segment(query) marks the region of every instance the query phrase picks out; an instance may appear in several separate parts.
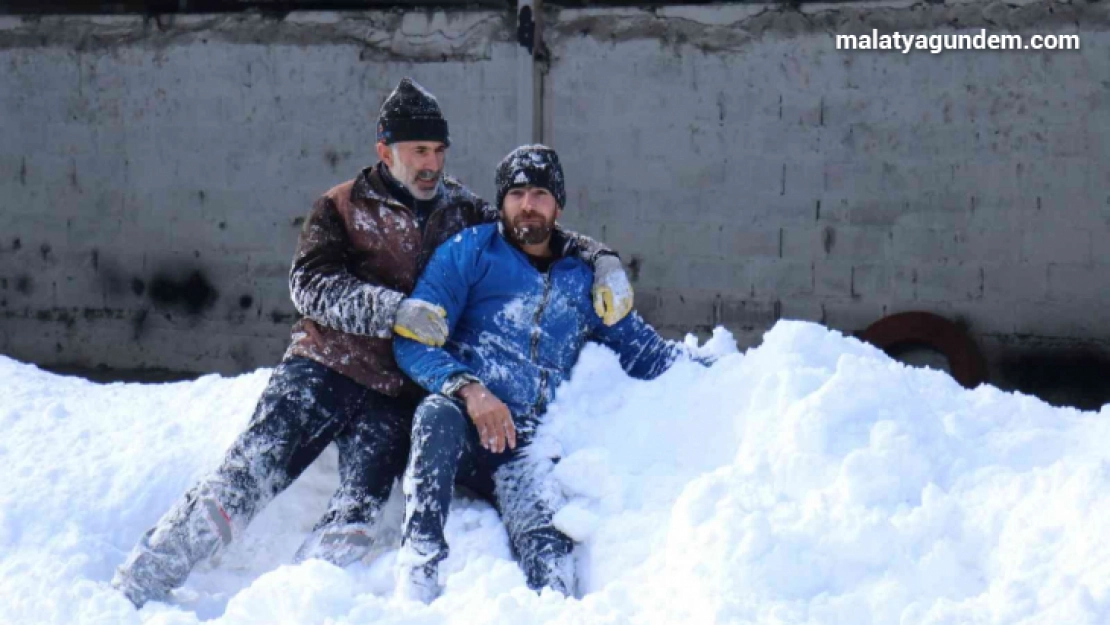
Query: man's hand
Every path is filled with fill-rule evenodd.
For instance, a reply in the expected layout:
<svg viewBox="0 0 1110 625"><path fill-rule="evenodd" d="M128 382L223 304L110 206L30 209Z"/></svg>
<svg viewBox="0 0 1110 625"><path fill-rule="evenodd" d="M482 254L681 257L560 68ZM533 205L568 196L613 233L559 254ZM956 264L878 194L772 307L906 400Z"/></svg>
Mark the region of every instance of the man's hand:
<svg viewBox="0 0 1110 625"><path fill-rule="evenodd" d="M394 320L393 330L394 334L434 347L442 346L446 341L449 332L446 320L446 311L441 307L422 300L409 298L402 301L397 310Z"/></svg>
<svg viewBox="0 0 1110 625"><path fill-rule="evenodd" d="M600 256L595 262L592 296L595 311L606 326L612 326L625 317L631 310L633 306L633 290L628 278L620 261L616 256Z"/></svg>
<svg viewBox="0 0 1110 625"><path fill-rule="evenodd" d="M507 449L516 449L516 431L508 407L480 383L472 383L459 390L457 394L465 401L467 412L477 428L482 446L494 453L501 453Z"/></svg>

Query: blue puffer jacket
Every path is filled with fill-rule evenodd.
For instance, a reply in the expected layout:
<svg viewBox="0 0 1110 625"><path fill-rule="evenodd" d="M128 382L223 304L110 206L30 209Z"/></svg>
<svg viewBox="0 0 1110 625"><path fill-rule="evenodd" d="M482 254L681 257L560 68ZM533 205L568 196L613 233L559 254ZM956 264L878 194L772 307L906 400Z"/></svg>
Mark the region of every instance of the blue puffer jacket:
<svg viewBox="0 0 1110 625"><path fill-rule="evenodd" d="M593 339L616 351L625 370L634 377L648 380L664 372L683 351L682 346L665 340L634 311L612 327L603 324L591 304L592 270L579 259L568 255L556 260L544 274L536 269L523 252L504 239L495 223L467 229L438 247L411 296L444 307L452 334L444 348L433 348L409 339L395 336L394 351L398 364L412 379L431 392L439 392L447 381L461 372L475 375L517 416L542 414L553 397L553 390L567 378L585 342Z"/></svg>

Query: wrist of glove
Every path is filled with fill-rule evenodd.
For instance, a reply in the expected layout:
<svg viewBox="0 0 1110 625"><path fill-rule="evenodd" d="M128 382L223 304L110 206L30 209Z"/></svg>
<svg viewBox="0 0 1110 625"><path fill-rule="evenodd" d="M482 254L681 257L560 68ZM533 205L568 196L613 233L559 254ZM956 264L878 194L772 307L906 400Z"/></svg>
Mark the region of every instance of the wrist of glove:
<svg viewBox="0 0 1110 625"><path fill-rule="evenodd" d="M405 300L405 294L396 291L384 290L372 293L368 298L367 306L374 311L371 322L372 323L370 335L379 338L392 338L394 334L393 327L399 305Z"/></svg>
<svg viewBox="0 0 1110 625"><path fill-rule="evenodd" d="M395 335L410 339L429 346L438 347L443 345L446 341L449 331L446 319L446 311L441 307L422 300L409 298L401 302L397 309L392 330Z"/></svg>
<svg viewBox="0 0 1110 625"><path fill-rule="evenodd" d="M605 325L611 326L617 323L622 319L632 310L634 296L632 287L624 268L617 256L607 255L598 257L595 261L594 272L594 281L592 293L594 309Z"/></svg>

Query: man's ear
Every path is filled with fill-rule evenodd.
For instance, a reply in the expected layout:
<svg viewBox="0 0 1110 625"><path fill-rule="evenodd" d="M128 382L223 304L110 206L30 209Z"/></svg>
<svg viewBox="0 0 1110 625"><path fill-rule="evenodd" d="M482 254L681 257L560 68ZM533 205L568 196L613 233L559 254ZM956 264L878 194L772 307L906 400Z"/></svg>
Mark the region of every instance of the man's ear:
<svg viewBox="0 0 1110 625"><path fill-rule="evenodd" d="M387 167L393 167L392 158L392 151L388 145L381 141L376 142L376 149L379 160L385 163Z"/></svg>

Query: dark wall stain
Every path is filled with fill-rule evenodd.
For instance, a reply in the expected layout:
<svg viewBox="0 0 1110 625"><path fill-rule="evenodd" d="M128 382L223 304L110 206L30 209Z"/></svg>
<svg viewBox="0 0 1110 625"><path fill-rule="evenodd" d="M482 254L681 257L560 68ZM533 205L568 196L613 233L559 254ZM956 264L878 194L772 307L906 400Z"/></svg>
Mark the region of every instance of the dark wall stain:
<svg viewBox="0 0 1110 625"><path fill-rule="evenodd" d="M293 227L299 228L303 225L305 221L305 217L300 216L293 219L291 223Z"/></svg>
<svg viewBox="0 0 1110 625"><path fill-rule="evenodd" d="M19 172L19 180L22 186L26 186L27 182L27 175L28 173L26 157L21 158L21 164Z"/></svg>
<svg viewBox="0 0 1110 625"><path fill-rule="evenodd" d="M250 369L255 361L251 352L251 347L249 343L241 343L232 347L229 351L229 355L237 367L242 370Z"/></svg>
<svg viewBox="0 0 1110 625"><path fill-rule="evenodd" d="M340 159L339 154L333 149L328 148L324 155L325 160L329 165L333 171L336 170L338 163Z"/></svg>
<svg viewBox="0 0 1110 625"><path fill-rule="evenodd" d="M629 274L629 278L631 282L636 282L639 278L642 265L642 260L637 256L632 256L628 264Z"/></svg>
<svg viewBox="0 0 1110 625"><path fill-rule="evenodd" d="M131 289L135 296L142 296L146 289L146 285L144 281L138 278L133 278L131 281Z"/></svg>
<svg viewBox="0 0 1110 625"><path fill-rule="evenodd" d="M249 309L253 304L253 300L252 295L247 294L240 296L239 303L239 307L242 309Z"/></svg>
<svg viewBox="0 0 1110 625"><path fill-rule="evenodd" d="M139 340L144 332L147 318L149 313L145 308L136 312L132 318L133 339L137 341Z"/></svg>
<svg viewBox="0 0 1110 625"><path fill-rule="evenodd" d="M16 291L23 295L30 295L33 291L33 282L30 276L24 275L16 278L15 287Z"/></svg>
<svg viewBox="0 0 1110 625"><path fill-rule="evenodd" d="M35 312L35 319L39 321L48 322L58 322L63 323L68 330L76 324L76 316L75 311L67 309L56 308L54 309L40 310Z"/></svg>
<svg viewBox="0 0 1110 625"><path fill-rule="evenodd" d="M21 239L17 237L13 239L12 246L12 250L14 251L18 251L20 250L22 246Z"/></svg>
<svg viewBox="0 0 1110 625"><path fill-rule="evenodd" d="M1094 348L1071 348L1021 351L1008 354L997 362L995 369L1000 386L1011 387L1015 390L1034 395L1053 405L1068 405L1087 410L1097 410L1110 401L1110 354Z"/></svg>
<svg viewBox="0 0 1110 625"><path fill-rule="evenodd" d="M826 255L830 254L834 247L836 238L835 231L832 227L827 227L823 229L822 238L822 245Z"/></svg>
<svg viewBox="0 0 1110 625"><path fill-rule="evenodd" d="M40 247L40 254L44 262L51 262L52 247L47 243L43 243Z"/></svg>
<svg viewBox="0 0 1110 625"><path fill-rule="evenodd" d="M286 324L291 323L297 319L297 315L291 313L287 313L277 310L271 310L270 317L271 321L276 324Z"/></svg>
<svg viewBox="0 0 1110 625"><path fill-rule="evenodd" d="M197 315L213 306L218 297L218 293L206 277L199 271L193 271L183 278L175 278L165 274L156 275L151 281L149 292L151 298L156 305L167 308L178 308L191 315Z"/></svg>
<svg viewBox="0 0 1110 625"><path fill-rule="evenodd" d="M69 174L69 178L70 184L73 188L79 192L81 191L78 176L77 168L75 160L71 160L71 166Z"/></svg>
<svg viewBox="0 0 1110 625"><path fill-rule="evenodd" d="M26 313L27 317L43 322L64 324L67 329L72 329L79 320L95 325L97 323L105 320L130 321L134 332L134 339L138 341L144 329L149 312L145 309L137 310L132 310L117 308L62 308L56 307L38 310L33 313Z"/></svg>
<svg viewBox="0 0 1110 625"><path fill-rule="evenodd" d="M101 258L98 251L94 251L94 266L99 267L98 276L102 291L105 297L110 299L120 296L126 292L126 274L118 269L111 257Z"/></svg>

